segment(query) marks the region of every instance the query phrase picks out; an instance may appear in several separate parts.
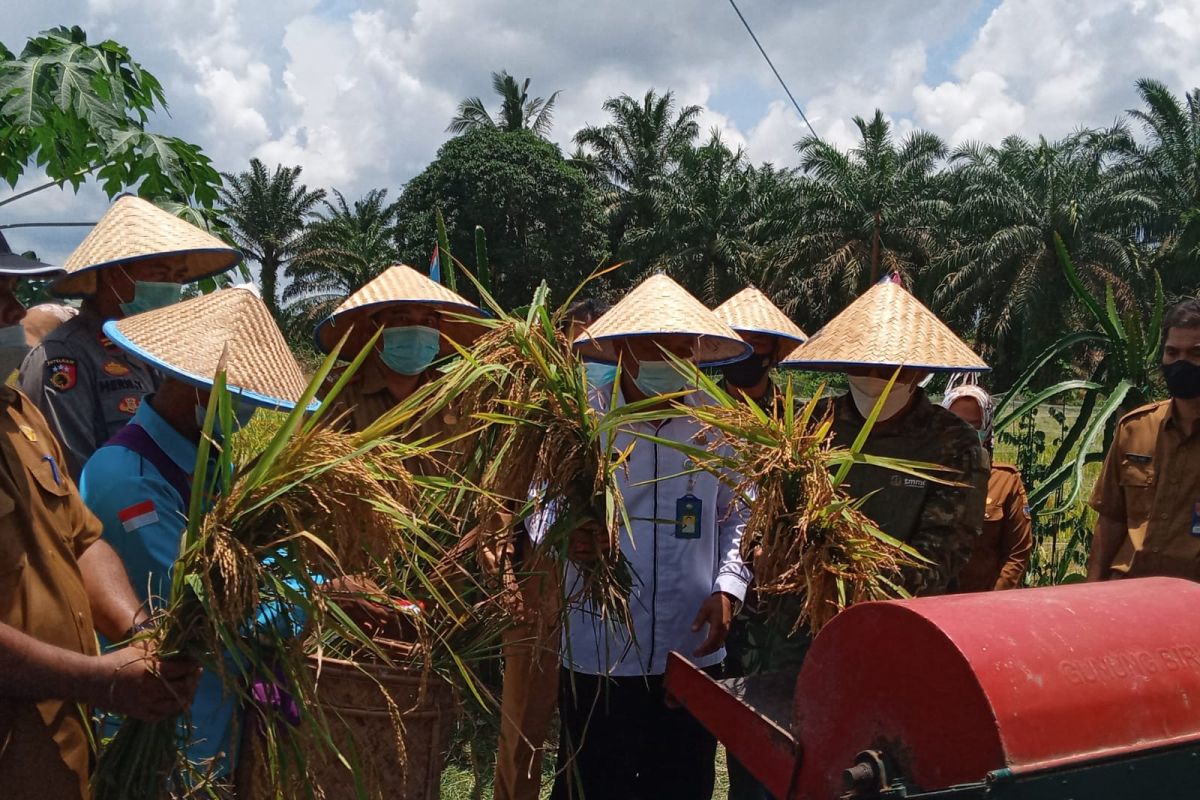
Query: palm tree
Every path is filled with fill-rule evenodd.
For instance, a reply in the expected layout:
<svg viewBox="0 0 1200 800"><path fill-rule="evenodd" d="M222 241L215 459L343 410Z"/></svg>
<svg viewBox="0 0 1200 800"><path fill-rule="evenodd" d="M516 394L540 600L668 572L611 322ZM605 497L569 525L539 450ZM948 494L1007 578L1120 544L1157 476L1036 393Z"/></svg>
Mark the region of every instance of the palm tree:
<svg viewBox="0 0 1200 800"><path fill-rule="evenodd" d="M456 115L446 130L456 135L480 128L493 128L509 131L528 130L545 139L552 125L553 109L560 91L556 91L547 98L529 98L528 91L531 81L528 77L521 85L505 70L492 74L493 91L503 99L498 116L494 118L479 97L470 97L461 102Z"/></svg>
<svg viewBox="0 0 1200 800"><path fill-rule="evenodd" d="M853 118L861 141L846 153L814 136L807 137L795 145L801 157L801 177L798 188L805 209L787 244L794 262L801 272L800 292L804 302L819 319L834 313L884 275L896 271L911 283L937 253L939 225L950 210L937 169L947 152L942 140L930 132L914 131L897 144L890 124L878 109L870 120Z"/></svg>
<svg viewBox="0 0 1200 800"><path fill-rule="evenodd" d="M1157 202L1158 212L1148 225L1144 233L1159 246L1157 262L1161 265L1168 291L1192 293L1196 287L1195 266L1200 259L1200 87L1186 93L1182 102L1161 83L1150 79L1141 79L1136 83L1145 108L1130 110L1129 115L1141 124L1148 141L1144 146L1131 143L1126 149L1127 158L1148 193Z"/></svg>
<svg viewBox="0 0 1200 800"><path fill-rule="evenodd" d="M235 243L248 259L258 262L263 300L274 317L281 319L277 295L278 271L293 258L305 224L314 209L326 196L323 189L309 191L306 185L298 183L303 168L277 165L271 174L258 158L250 160L250 169L235 175L225 173L221 197L224 207L223 215Z"/></svg>
<svg viewBox="0 0 1200 800"><path fill-rule="evenodd" d="M697 118L701 112L700 106L690 105L676 111L673 94L669 91L659 95L650 89L640 102L627 95L608 99L603 107L612 120L603 126L586 126L575 135L574 141L580 149L574 160L598 184L609 213L611 251L618 252L627 230L632 228L651 229L658 221L655 199L669 190L668 179L699 134Z"/></svg>
<svg viewBox="0 0 1200 800"><path fill-rule="evenodd" d="M670 182L653 190L659 222L650 228L632 228L625 239L626 251L656 255L650 266L663 268L709 305L714 305L745 285L743 263L751 248L748 213L751 206L751 184L743 150L731 151L714 129L709 140L701 147L684 151Z"/></svg>
<svg viewBox="0 0 1200 800"><path fill-rule="evenodd" d="M1116 298L1127 306L1136 301L1136 284L1140 271L1132 244L1138 227L1154 215L1155 201L1139 190L1134 175L1108 169L1118 153L1129 144L1127 135L1120 127L1106 131L1082 131L1059 142L1008 137L998 147L979 144L965 144L951 156L956 202L950 224L956 241L938 270L945 277L935 297L949 318L974 331L983 355L997 368L996 383L1002 387L1059 335L1076 304L1057 257L1055 235L1061 236L1083 281L1102 296L1104 283L1113 283Z"/></svg>
<svg viewBox="0 0 1200 800"><path fill-rule="evenodd" d="M334 190L335 202L324 201L325 209L307 229L300 243L297 254L284 270L291 283L284 291L289 333L294 339L302 340L311 335L313 327L348 296L400 260L396 239L398 227L399 202L386 203L387 190L375 189L350 205L340 191Z"/></svg>

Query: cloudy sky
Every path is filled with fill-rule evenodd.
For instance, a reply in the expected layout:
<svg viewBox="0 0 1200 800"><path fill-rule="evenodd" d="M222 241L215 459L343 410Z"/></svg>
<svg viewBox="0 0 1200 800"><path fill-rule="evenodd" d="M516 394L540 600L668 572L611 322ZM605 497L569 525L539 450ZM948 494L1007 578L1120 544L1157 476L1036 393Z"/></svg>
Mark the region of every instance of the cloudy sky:
<svg viewBox="0 0 1200 800"><path fill-rule="evenodd" d="M681 102L705 105L704 128L718 127L757 161L795 164L793 144L806 132L726 0L211 0L40 0L8 3L0 24L0 40L16 52L29 34L57 24L80 24L94 40L108 36L125 44L165 85L171 116L160 115L152 127L197 141L222 170L239 170L254 155L270 163L301 164L309 186L336 187L352 197L379 185L395 192L435 156L459 99L474 94L490 99L490 72L501 69L532 78L535 95L561 90L552 137L565 146L579 126L604 120L599 106L610 95L672 89ZM1103 126L1137 103L1133 83L1138 76L1156 76L1180 93L1200 82L1200 0L740 0L740 6L821 137L844 144L851 140L850 118L880 108L902 128L926 127L951 140L997 140L1010 133L1058 137L1080 125ZM96 219L106 204L97 191L47 191L4 209L7 219ZM21 230L12 243L61 260L83 234Z"/></svg>

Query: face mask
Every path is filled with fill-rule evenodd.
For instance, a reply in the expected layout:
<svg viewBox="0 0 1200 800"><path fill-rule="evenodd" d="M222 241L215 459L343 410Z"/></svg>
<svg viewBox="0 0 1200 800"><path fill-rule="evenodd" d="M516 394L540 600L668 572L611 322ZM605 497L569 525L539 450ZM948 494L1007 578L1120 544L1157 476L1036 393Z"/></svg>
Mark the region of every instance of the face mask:
<svg viewBox="0 0 1200 800"><path fill-rule="evenodd" d="M888 383L890 379L848 376L850 392L856 407L865 420L870 415ZM906 407L915 393L916 387L898 381L891 389L877 419L879 421L884 421L893 417Z"/></svg>
<svg viewBox="0 0 1200 800"><path fill-rule="evenodd" d="M640 361L638 365L638 375L633 380L638 389L648 397L652 397L680 391L687 385L687 378L677 370L672 363L665 361Z"/></svg>
<svg viewBox="0 0 1200 800"><path fill-rule="evenodd" d="M174 282L158 282L134 281L134 297L130 302L119 304L126 317L169 306L179 302L182 291L182 285Z"/></svg>
<svg viewBox="0 0 1200 800"><path fill-rule="evenodd" d="M30 349L27 344L24 328L19 324L0 328L0 382L6 380L13 371L19 368Z"/></svg>
<svg viewBox="0 0 1200 800"><path fill-rule="evenodd" d="M617 369L616 365L612 365L595 362L584 362L586 380L589 386L594 387L599 387L611 384L615 379Z"/></svg>
<svg viewBox="0 0 1200 800"><path fill-rule="evenodd" d="M235 431L244 428L250 421L257 409L255 406L237 402L235 398L235 404L233 409L234 425ZM198 403L195 409L196 425L203 431L205 418L207 411L206 406ZM214 421L213 435L218 439L223 438L219 414Z"/></svg>
<svg viewBox="0 0 1200 800"><path fill-rule="evenodd" d="M427 369L437 356L440 349L440 333L437 329L425 326L404 326L385 329L381 338L382 344L380 358L388 368L399 374L409 376L416 375Z"/></svg>
<svg viewBox="0 0 1200 800"><path fill-rule="evenodd" d="M771 358L770 354L762 355L752 354L750 357L722 367L722 371L728 383L732 386L746 388L757 386L762 379L769 372Z"/></svg>
<svg viewBox="0 0 1200 800"><path fill-rule="evenodd" d="M1200 365L1182 359L1163 366L1162 370L1169 393L1172 397L1182 399L1192 399L1200 397Z"/></svg>

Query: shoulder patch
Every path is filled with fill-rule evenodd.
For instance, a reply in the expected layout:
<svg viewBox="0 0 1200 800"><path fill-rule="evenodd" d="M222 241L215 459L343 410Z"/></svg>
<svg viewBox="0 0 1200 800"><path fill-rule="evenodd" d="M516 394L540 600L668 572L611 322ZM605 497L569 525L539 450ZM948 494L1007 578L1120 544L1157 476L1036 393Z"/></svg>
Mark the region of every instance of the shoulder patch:
<svg viewBox="0 0 1200 800"><path fill-rule="evenodd" d="M128 396L122 399L117 406L118 410L131 416L135 414L139 407L141 402L141 397L135 395L133 396Z"/></svg>
<svg viewBox="0 0 1200 800"><path fill-rule="evenodd" d="M77 361L72 358L58 357L46 360L44 365L46 382L59 391L67 391L75 387L77 380Z"/></svg>

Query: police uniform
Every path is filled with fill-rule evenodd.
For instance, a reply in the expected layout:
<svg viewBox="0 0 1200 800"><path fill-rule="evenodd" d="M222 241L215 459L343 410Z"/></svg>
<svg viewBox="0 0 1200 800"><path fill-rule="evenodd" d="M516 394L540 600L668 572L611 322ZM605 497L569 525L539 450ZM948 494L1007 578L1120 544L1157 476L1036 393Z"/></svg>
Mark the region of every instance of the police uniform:
<svg viewBox="0 0 1200 800"><path fill-rule="evenodd" d="M85 310L50 333L25 359L20 372L20 387L37 405L66 450L68 471L77 480L89 457L134 416L144 396L157 388L161 379L151 368L131 358L109 341L102 331L103 319L93 311Z"/></svg>
<svg viewBox="0 0 1200 800"><path fill-rule="evenodd" d="M930 402L923 390L918 389L909 409L897 418L875 426L862 451L875 456L913 460L940 465L951 470L936 476L955 485L917 477L870 465L855 465L850 469L844 489L851 498L866 498L860 509L886 533L911 546L933 564L906 569L902 578L906 589L914 595L941 594L953 588L958 574L968 560L981 533L990 470L989 459L974 430L954 414ZM848 393L833 400L832 438L835 446L850 447L865 423Z"/></svg>
<svg viewBox="0 0 1200 800"><path fill-rule="evenodd" d="M993 463L988 485L982 534L977 540L968 562L958 576L957 587L960 592L990 591L1017 588L1028 567L1033 547L1031 516L1024 485L1016 467L1007 464Z"/></svg>
<svg viewBox="0 0 1200 800"><path fill-rule="evenodd" d="M1200 435L1185 436L1174 416L1172 401L1168 400L1137 408L1121 419L1089 503L1101 515L1125 525L1126 537L1109 568L1115 577L1172 576L1200 580Z"/></svg>
<svg viewBox="0 0 1200 800"><path fill-rule="evenodd" d="M98 654L90 606L77 560L100 536L101 525L85 506L63 466L63 451L34 404L13 388L0 388L0 545L0 621L46 643L84 655ZM0 798L86 798L90 749L86 711L73 702L55 699L34 700L0 697Z"/></svg>

